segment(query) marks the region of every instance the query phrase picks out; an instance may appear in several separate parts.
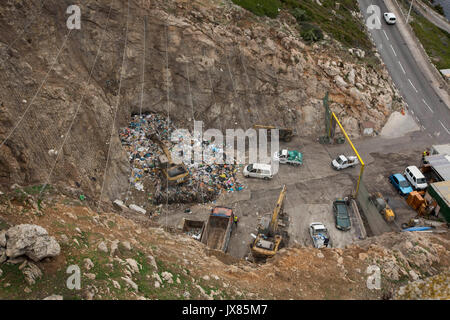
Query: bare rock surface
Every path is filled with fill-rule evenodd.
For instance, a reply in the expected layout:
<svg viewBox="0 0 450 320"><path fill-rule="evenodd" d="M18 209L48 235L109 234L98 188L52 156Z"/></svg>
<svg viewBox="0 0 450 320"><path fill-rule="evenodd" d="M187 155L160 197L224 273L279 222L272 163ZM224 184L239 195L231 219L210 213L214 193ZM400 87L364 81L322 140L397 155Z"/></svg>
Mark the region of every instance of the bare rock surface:
<svg viewBox="0 0 450 320"><path fill-rule="evenodd" d="M60 254L60 246L54 237L48 235L48 232L40 226L28 224L22 224L10 228L6 233L6 254L8 258L13 259L23 255L26 256L34 261L39 261L47 257L54 257Z"/></svg>

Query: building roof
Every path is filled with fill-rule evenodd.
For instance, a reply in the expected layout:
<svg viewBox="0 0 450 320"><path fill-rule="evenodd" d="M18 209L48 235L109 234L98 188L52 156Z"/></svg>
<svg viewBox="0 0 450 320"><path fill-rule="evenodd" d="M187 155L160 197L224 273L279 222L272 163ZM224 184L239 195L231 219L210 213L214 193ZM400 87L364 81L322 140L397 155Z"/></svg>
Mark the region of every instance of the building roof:
<svg viewBox="0 0 450 320"><path fill-rule="evenodd" d="M434 149L435 153L440 154L445 154L450 155L450 144L442 144L440 145L433 145L432 148Z"/></svg>
<svg viewBox="0 0 450 320"><path fill-rule="evenodd" d="M450 180L450 155L442 154L437 154L439 155L434 155L425 157L425 161L427 161L431 166L433 170L438 176L442 181L446 181Z"/></svg>
<svg viewBox="0 0 450 320"><path fill-rule="evenodd" d="M450 207L450 181L440 181L442 182L433 183L430 185L436 192L442 200L446 202L447 206Z"/></svg>
<svg viewBox="0 0 450 320"><path fill-rule="evenodd" d="M450 77L450 69L441 69L440 71L444 76L449 77Z"/></svg>

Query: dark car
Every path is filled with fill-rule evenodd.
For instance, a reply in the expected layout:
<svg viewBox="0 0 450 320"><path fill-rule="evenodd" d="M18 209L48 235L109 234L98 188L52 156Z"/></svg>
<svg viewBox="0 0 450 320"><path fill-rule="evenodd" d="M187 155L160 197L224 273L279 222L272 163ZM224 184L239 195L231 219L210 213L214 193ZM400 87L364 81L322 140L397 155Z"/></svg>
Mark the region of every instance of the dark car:
<svg viewBox="0 0 450 320"><path fill-rule="evenodd" d="M409 183L402 174L394 174L390 176L389 175L389 180L396 190L402 195L408 195L411 191L412 193L413 189Z"/></svg>
<svg viewBox="0 0 450 320"><path fill-rule="evenodd" d="M343 199L338 199L333 202L333 207L335 219L335 225L337 229L344 231L348 231L351 227L351 223L349 213L348 211L347 200Z"/></svg>

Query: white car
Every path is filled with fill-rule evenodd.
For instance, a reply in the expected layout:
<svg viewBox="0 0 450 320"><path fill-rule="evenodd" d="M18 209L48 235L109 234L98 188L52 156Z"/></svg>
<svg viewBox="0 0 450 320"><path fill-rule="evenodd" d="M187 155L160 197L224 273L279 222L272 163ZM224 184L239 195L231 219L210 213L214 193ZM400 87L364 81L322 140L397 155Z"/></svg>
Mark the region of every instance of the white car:
<svg viewBox="0 0 450 320"><path fill-rule="evenodd" d="M318 222L312 222L309 228L309 232L313 242L315 248L319 248L331 246L329 234L327 229L322 223Z"/></svg>
<svg viewBox="0 0 450 320"><path fill-rule="evenodd" d="M249 177L261 178L266 180L274 178L273 177L273 171L271 165L267 164L254 163L248 165L244 167L243 173L244 177L248 178Z"/></svg>
<svg viewBox="0 0 450 320"><path fill-rule="evenodd" d="M331 164L333 168L337 170L341 170L350 167L355 167L359 162L356 156L347 156L341 155L336 158L337 159L332 160Z"/></svg>
<svg viewBox="0 0 450 320"><path fill-rule="evenodd" d="M393 13L389 12L385 12L383 15L385 20L387 24L395 24L396 22L396 17Z"/></svg>

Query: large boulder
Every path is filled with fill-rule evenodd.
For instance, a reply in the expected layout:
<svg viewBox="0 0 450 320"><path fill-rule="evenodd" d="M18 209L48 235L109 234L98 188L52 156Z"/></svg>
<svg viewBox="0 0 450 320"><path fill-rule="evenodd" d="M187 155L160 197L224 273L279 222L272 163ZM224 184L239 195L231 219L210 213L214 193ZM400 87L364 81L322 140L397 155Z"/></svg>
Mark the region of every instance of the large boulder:
<svg viewBox="0 0 450 320"><path fill-rule="evenodd" d="M11 259L24 255L36 262L48 257L53 257L59 255L60 251L60 246L54 237L49 236L47 231L40 226L27 224L22 224L10 228L6 233L6 255Z"/></svg>

